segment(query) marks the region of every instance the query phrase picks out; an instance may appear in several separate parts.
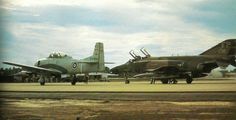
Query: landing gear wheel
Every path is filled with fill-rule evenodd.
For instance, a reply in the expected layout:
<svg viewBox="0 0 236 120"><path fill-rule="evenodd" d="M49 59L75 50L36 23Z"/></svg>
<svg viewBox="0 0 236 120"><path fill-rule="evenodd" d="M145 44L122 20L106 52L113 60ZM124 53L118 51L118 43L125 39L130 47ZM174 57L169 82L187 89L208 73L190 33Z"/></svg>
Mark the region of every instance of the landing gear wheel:
<svg viewBox="0 0 236 120"><path fill-rule="evenodd" d="M187 75L186 82L187 84L191 84L193 80L192 77L188 76Z"/></svg>
<svg viewBox="0 0 236 120"><path fill-rule="evenodd" d="M125 84L129 84L131 82L129 80L125 80Z"/></svg>
<svg viewBox="0 0 236 120"><path fill-rule="evenodd" d="M45 85L45 77L43 76L41 76L39 80L40 85L43 85L41 86Z"/></svg>
<svg viewBox="0 0 236 120"><path fill-rule="evenodd" d="M175 79L172 79L173 83L173 84L177 84L179 82Z"/></svg>
<svg viewBox="0 0 236 120"><path fill-rule="evenodd" d="M161 80L162 84L168 84L168 80L167 79L163 79Z"/></svg>
<svg viewBox="0 0 236 120"><path fill-rule="evenodd" d="M40 85L43 85L41 86L45 85L45 81L43 80L44 81L40 81Z"/></svg>
<svg viewBox="0 0 236 120"><path fill-rule="evenodd" d="M73 80L71 83L71 85L76 85L76 81Z"/></svg>
<svg viewBox="0 0 236 120"><path fill-rule="evenodd" d="M72 82L71 80L71 85L75 85L77 81L76 76L77 75L73 75Z"/></svg>

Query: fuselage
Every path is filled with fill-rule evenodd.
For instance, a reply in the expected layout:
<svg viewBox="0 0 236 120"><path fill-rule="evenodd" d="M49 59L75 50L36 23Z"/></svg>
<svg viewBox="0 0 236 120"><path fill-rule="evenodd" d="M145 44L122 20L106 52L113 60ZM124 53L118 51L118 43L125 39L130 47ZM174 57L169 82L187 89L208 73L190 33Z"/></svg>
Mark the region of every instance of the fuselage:
<svg viewBox="0 0 236 120"><path fill-rule="evenodd" d="M76 74L85 73L94 72L98 72L98 65L96 64L92 64L84 62L85 63L81 62L84 61L83 59L79 60L75 59L70 56L67 55L55 56L50 55L49 57L42 59L39 60L34 64L35 66L44 68L51 69L59 71L63 74Z"/></svg>
<svg viewBox="0 0 236 120"><path fill-rule="evenodd" d="M222 58L222 56L210 56L200 55L198 56L178 56L158 57L154 57L146 58L139 60L131 60L124 64L113 68L114 69L111 69L112 72L117 74L121 74L125 72L129 72L128 73L133 75L143 73L153 69L156 69L165 66L171 66L176 67L182 71L183 72L189 72L193 73L193 77L202 77L203 74L201 73L208 73L213 69L218 67L217 62L218 60L219 62ZM208 63L206 67L205 63Z"/></svg>

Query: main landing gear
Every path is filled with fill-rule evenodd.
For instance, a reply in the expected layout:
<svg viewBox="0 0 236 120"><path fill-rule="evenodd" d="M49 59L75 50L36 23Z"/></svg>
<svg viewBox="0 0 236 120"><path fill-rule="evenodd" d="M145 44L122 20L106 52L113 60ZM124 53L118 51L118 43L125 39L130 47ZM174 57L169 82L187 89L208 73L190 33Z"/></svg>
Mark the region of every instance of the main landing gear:
<svg viewBox="0 0 236 120"><path fill-rule="evenodd" d="M129 84L131 82L129 80L125 80L125 84Z"/></svg>
<svg viewBox="0 0 236 120"><path fill-rule="evenodd" d="M44 76L40 76L39 82L41 86L42 84L42 86L45 85L46 79L46 77Z"/></svg>
<svg viewBox="0 0 236 120"><path fill-rule="evenodd" d="M87 74L85 74L85 76L81 78L82 77L76 77L76 75L73 75L71 82L71 85L76 85L77 82L85 82L87 85L89 81L89 75Z"/></svg>
<svg viewBox="0 0 236 120"><path fill-rule="evenodd" d="M186 82L187 84L191 84L193 80L193 78L191 76L187 75L186 78Z"/></svg>
<svg viewBox="0 0 236 120"><path fill-rule="evenodd" d="M130 82L130 80L128 80L128 73L124 73L125 84L129 84Z"/></svg>
<svg viewBox="0 0 236 120"><path fill-rule="evenodd" d="M77 79L76 80L76 75L73 75L72 82L71 80L71 85L76 85Z"/></svg>
<svg viewBox="0 0 236 120"><path fill-rule="evenodd" d="M173 78L174 79L163 79L161 80L162 84L177 84L178 81L177 80Z"/></svg>

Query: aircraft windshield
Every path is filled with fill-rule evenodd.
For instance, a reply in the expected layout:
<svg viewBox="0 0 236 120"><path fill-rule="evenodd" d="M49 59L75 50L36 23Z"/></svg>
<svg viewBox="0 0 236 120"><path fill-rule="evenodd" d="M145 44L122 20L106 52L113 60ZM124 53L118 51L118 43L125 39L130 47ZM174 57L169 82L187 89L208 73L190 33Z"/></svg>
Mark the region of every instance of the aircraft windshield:
<svg viewBox="0 0 236 120"><path fill-rule="evenodd" d="M55 53L51 53L49 56L49 58L63 58L68 56L68 55L64 53L54 52Z"/></svg>

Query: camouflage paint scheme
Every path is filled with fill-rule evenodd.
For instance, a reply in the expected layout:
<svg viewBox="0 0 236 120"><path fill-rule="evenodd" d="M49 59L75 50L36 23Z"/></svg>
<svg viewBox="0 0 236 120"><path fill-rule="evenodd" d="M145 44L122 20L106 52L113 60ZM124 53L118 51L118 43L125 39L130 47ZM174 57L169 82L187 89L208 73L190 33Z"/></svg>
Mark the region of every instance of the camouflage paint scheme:
<svg viewBox="0 0 236 120"><path fill-rule="evenodd" d="M161 80L163 84L172 83L177 83L177 79L186 79L186 81L189 85L192 82L193 78L203 77L207 75L211 70L216 68L218 67L225 68L230 64L234 66L236 66L235 58L236 54L236 39L229 39L222 42L208 50L204 52L199 55L193 56L179 56L157 57L151 57L151 56L145 49L141 49L141 51L145 56L146 57L142 57L137 55L131 51L130 54L135 58L131 60L130 60L126 63L122 65L120 65L111 69L112 73L123 75L121 74L125 74L126 77L128 75L126 74L133 75L131 76L136 75L133 77L146 77L151 78L151 84L155 83L155 80Z"/></svg>

